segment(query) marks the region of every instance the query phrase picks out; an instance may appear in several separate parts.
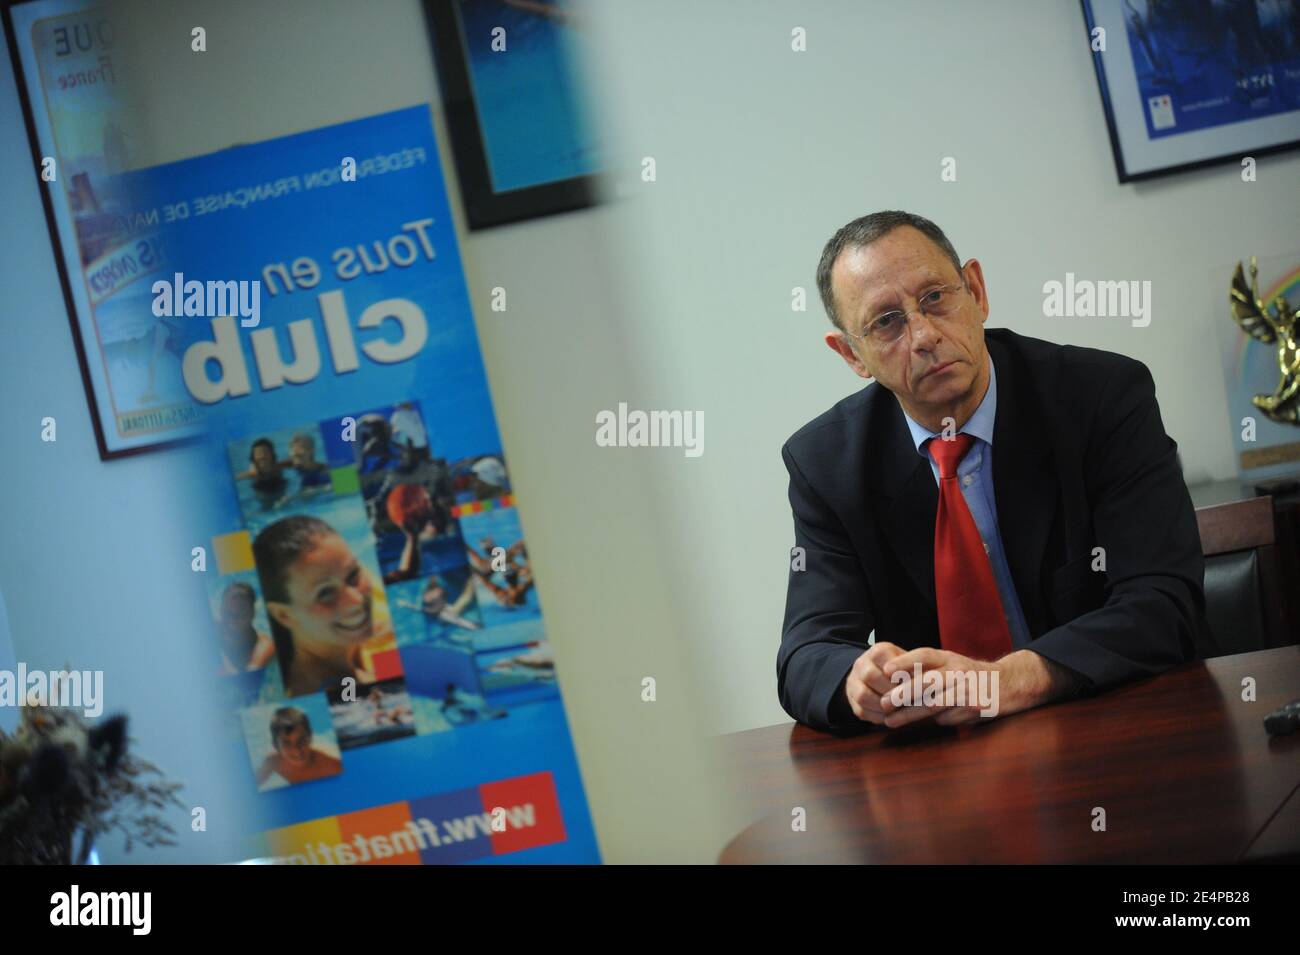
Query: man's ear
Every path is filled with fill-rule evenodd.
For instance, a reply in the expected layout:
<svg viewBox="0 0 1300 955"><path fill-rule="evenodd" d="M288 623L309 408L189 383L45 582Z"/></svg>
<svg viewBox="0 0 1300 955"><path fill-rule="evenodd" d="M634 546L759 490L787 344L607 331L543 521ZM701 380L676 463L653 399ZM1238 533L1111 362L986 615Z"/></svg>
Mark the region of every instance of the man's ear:
<svg viewBox="0 0 1300 955"><path fill-rule="evenodd" d="M824 339L827 345L840 356L859 377L870 380L874 377L869 371L858 355L850 339L841 331L837 329L826 333Z"/></svg>
<svg viewBox="0 0 1300 955"><path fill-rule="evenodd" d="M977 259L971 258L963 268L963 275L967 282L970 292L982 314L981 324L987 319L990 309L987 289L982 271L982 267Z"/></svg>

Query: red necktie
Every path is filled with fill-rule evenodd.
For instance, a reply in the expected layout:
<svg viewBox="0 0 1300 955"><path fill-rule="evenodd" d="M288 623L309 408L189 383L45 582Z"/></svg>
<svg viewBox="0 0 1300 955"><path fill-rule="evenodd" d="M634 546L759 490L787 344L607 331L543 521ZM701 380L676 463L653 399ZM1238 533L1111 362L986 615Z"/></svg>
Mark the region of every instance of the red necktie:
<svg viewBox="0 0 1300 955"><path fill-rule="evenodd" d="M927 449L940 469L938 508L936 518L934 552L936 600L941 648L978 660L995 660L1012 651L1011 637L987 551L956 477L957 466L975 441L973 436L963 433L951 441L928 439Z"/></svg>

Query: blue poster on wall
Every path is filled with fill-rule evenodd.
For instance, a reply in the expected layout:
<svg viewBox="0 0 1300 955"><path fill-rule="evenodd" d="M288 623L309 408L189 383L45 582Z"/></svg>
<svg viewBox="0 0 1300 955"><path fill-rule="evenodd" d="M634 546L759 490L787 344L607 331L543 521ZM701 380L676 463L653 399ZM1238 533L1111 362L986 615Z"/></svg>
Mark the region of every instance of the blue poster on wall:
<svg viewBox="0 0 1300 955"><path fill-rule="evenodd" d="M1158 4L1129 0L1126 27L1142 103L1146 103L1147 134L1154 139L1300 109L1300 7L1279 3L1240 2L1221 4Z"/></svg>
<svg viewBox="0 0 1300 955"><path fill-rule="evenodd" d="M208 585L213 671L230 706L225 745L241 749L265 825L250 842L249 855L306 864L600 861L506 456L498 434L427 108L421 106L131 173L124 187L162 222L159 244L167 265L151 284L152 308L186 391L203 410L210 479L193 497L208 513Z"/></svg>
<svg viewBox="0 0 1300 955"><path fill-rule="evenodd" d="M462 0L456 5L460 20L459 38L463 43L493 191L504 192L593 174L599 171L599 151L594 128L587 121L582 89L573 72L576 46L573 12L563 3L535 4L526 7L474 0ZM509 56L501 56L501 37L509 37Z"/></svg>
<svg viewBox="0 0 1300 955"><path fill-rule="evenodd" d="M1254 176L1254 162L1261 156L1300 145L1300 4L1289 0L1223 0L1219 2L1166 3L1153 0L1081 0L1084 16L1120 183L1214 163L1239 163L1245 177Z"/></svg>

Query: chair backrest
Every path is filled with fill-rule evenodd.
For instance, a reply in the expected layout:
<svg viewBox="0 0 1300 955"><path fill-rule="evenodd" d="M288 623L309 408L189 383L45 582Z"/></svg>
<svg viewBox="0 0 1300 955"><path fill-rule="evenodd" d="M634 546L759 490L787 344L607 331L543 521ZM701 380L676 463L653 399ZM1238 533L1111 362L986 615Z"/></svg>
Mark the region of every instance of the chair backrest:
<svg viewBox="0 0 1300 955"><path fill-rule="evenodd" d="M1278 590L1273 497L1263 496L1196 509L1196 513L1205 563L1204 583L1207 620L1218 646L1198 647L1204 657L1234 654L1284 645L1280 597Z"/></svg>

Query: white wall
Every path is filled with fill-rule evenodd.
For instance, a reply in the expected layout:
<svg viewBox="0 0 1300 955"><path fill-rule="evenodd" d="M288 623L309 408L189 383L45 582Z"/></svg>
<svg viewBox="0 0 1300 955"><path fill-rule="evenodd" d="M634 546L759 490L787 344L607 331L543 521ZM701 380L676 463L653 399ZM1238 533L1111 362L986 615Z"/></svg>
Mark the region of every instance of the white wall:
<svg viewBox="0 0 1300 955"><path fill-rule="evenodd" d="M775 668L792 531L779 448L792 431L862 384L819 340L826 325L813 276L822 245L839 226L868 211L897 207L930 216L948 232L960 255L982 261L993 307L988 326L1130 354L1152 368L1167 429L1179 444L1189 482L1234 476L1230 431L1214 323L1228 321L1222 276L1238 258L1300 253L1300 153L1261 159L1258 182L1244 185L1235 164L1119 187L1078 3L1040 0L708 3L598 3L598 87L606 120L620 128L620 159L639 196L621 220L621 314L653 407L701 409L707 422L705 455L696 460L657 454L655 484L673 505L665 517L671 587L712 706L709 727L730 731L787 719L776 700ZM1042 285L1069 272L1088 278L1151 280L1155 311L1146 329L1122 321L1044 319ZM653 155L659 181L635 184L635 162ZM940 162L947 155L957 159L957 182L940 183ZM808 289L809 312L791 313L791 288ZM807 53L791 52L791 29L807 30Z"/></svg>
<svg viewBox="0 0 1300 955"><path fill-rule="evenodd" d="M464 230L429 42L418 0L353 3L342 0L127 4L119 31L122 61L137 65L128 97L142 112L131 128L146 163L163 162L426 102L434 105L435 124L497 417L518 494L578 756L603 856L609 862L710 862L745 820L724 813L703 745L691 681L677 635L654 511L646 502L653 492L636 456L601 451L593 441L595 410L637 395L606 244L611 210L601 208L470 234ZM14 492L0 496L0 525L5 531L0 573L20 659L96 659L118 672L145 667L158 644L193 648L203 621L186 631L173 623L204 607L203 596L156 593L158 575L176 559L162 547L155 488L181 471L175 452L104 464L97 459L37 196L18 143L5 141L14 175L0 180L6 210L15 198L20 214L4 240L25 258L0 262L5 286L25 282L32 291L20 302L4 299L5 371L26 362L42 370L17 380L0 375L0 408L58 409L60 460L39 456L38 424L3 418L5 446L24 450ZM167 655L128 699L143 749L203 791L211 757L198 734L181 746L170 729L156 674L187 670ZM209 52L197 56L188 48L191 25L205 26ZM504 315L488 309L489 290L507 287L511 309ZM191 662L182 692L201 689L203 665ZM657 678L658 702L641 702L641 679ZM221 858L204 844L187 848L186 858ZM62 586L76 594L73 600L51 599Z"/></svg>

